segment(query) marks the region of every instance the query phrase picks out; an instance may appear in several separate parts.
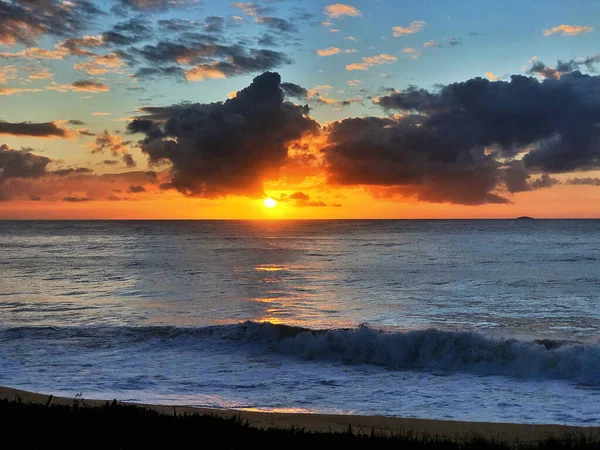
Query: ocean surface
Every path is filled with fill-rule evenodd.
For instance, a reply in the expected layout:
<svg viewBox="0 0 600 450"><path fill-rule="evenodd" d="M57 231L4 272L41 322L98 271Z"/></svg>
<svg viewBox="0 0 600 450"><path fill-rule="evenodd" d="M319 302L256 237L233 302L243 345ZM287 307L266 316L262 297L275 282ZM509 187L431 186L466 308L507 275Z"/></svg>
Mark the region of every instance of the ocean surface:
<svg viewBox="0 0 600 450"><path fill-rule="evenodd" d="M65 396L273 411L360 414L502 422L600 425L600 220L484 220L414 221L94 221L0 222L0 385Z"/></svg>

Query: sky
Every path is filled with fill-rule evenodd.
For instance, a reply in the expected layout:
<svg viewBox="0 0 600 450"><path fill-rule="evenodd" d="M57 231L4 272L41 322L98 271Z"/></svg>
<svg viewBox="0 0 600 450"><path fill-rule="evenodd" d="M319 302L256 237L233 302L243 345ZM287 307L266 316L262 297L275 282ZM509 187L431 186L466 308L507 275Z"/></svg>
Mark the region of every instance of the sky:
<svg viewBox="0 0 600 450"><path fill-rule="evenodd" d="M355 218L511 218L525 215L543 218L600 218L600 3L596 0L421 0L357 0L347 3L316 0L263 0L255 3L214 0L0 0L0 219L260 219ZM275 199L276 207L266 208L264 199Z"/></svg>

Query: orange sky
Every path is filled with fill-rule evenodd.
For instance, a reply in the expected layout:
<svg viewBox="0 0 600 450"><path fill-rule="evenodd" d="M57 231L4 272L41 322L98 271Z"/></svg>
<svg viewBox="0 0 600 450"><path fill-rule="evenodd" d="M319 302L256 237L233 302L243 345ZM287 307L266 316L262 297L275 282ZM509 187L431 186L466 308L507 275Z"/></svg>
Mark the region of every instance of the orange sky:
<svg viewBox="0 0 600 450"><path fill-rule="evenodd" d="M269 209L264 206L262 200L254 200L242 197L234 197L218 200L210 200L187 198L175 193L154 195L149 194L134 201L92 201L73 204L66 202L40 202L22 201L0 202L0 216L4 219L341 219L396 218L401 219L424 218L510 218L526 215L541 218L600 218L600 190L590 186L558 186L549 190L520 193L514 196L512 205L487 205L471 206L402 201L403 199L375 200L361 188L336 190L334 196L343 205L339 207L295 207L279 202L275 208ZM328 198L326 192L319 196ZM278 193L272 191L274 198Z"/></svg>

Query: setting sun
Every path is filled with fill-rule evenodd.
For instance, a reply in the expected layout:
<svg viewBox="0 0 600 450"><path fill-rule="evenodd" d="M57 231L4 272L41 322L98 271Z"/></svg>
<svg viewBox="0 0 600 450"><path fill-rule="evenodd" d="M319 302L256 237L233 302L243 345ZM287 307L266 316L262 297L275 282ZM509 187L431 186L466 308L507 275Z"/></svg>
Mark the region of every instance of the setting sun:
<svg viewBox="0 0 600 450"><path fill-rule="evenodd" d="M264 199L263 204L264 202L265 207L270 208L274 208L277 204L276 200L273 200L275 199L269 197L269 198Z"/></svg>

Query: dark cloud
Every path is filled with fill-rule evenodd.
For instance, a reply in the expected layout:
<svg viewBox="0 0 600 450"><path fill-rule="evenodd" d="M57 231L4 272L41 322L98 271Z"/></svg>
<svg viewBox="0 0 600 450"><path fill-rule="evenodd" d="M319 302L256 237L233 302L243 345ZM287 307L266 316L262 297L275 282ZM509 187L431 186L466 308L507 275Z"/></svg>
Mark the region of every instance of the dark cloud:
<svg viewBox="0 0 600 450"><path fill-rule="evenodd" d="M577 60L573 59L566 61L558 60L555 67L548 66L534 58L531 68L526 72L531 75L537 75L545 78L557 80L562 76L578 70L583 67L590 71L595 72L595 65L600 62L600 53L591 57L578 59Z"/></svg>
<svg viewBox="0 0 600 450"><path fill-rule="evenodd" d="M539 80L514 74L509 82L493 82L480 78L438 87L435 92L411 87L402 92L393 92L378 98L375 103L398 115L388 118L369 117L343 120L329 125L327 144L323 150L329 183L345 185L367 185L373 195L385 197L393 195L414 196L423 201L469 204L507 203L506 194L551 187L559 182L549 174L600 167L600 77L587 75L576 71L564 74L558 79Z"/></svg>
<svg viewBox="0 0 600 450"><path fill-rule="evenodd" d="M83 121L74 119L72 119L68 121L69 124L74 125L85 125L85 123Z"/></svg>
<svg viewBox="0 0 600 450"><path fill-rule="evenodd" d="M205 20L204 30L209 33L215 33L219 34L223 32L226 26L226 22L224 18L220 16L208 16Z"/></svg>
<svg viewBox="0 0 600 450"><path fill-rule="evenodd" d="M117 160L105 160L100 164L106 165L110 165L108 166L114 165L118 165L119 163L119 161Z"/></svg>
<svg viewBox="0 0 600 450"><path fill-rule="evenodd" d="M301 207L322 207L331 206L338 207L342 205L336 204L328 205L322 201L311 201L309 195L302 192L296 192L288 196L284 194L277 200L286 203L293 202L292 206Z"/></svg>
<svg viewBox="0 0 600 450"><path fill-rule="evenodd" d="M600 163L600 130L597 126L600 116L600 76L588 76L577 71L563 75L559 80L547 79L542 81L528 77L513 75L510 82L491 82L486 79L478 78L441 87L438 93L414 89L380 98L379 103L388 109L419 112L426 115L420 121L420 133L428 133L436 138L432 144L445 142L446 150L441 148L437 151L452 154L457 150L475 150L490 146L494 147L499 156L510 158L528 146L534 147L523 157L527 169L555 173L598 167Z"/></svg>
<svg viewBox="0 0 600 450"><path fill-rule="evenodd" d="M138 112L144 113L129 124L127 129L131 132L141 132L145 133L147 129L152 128L152 122L161 121L166 121L171 117L180 113L188 109L193 103L184 103L177 105L173 105L165 107L153 107L151 106L138 108ZM133 129L135 127L142 127L139 131Z"/></svg>
<svg viewBox="0 0 600 450"><path fill-rule="evenodd" d="M330 125L327 144L323 150L329 183L344 185L369 185L387 187L370 192L383 197L395 194L406 196L415 196L422 201L473 204L509 202L492 192L499 180L498 164L482 151L472 151L467 142L445 142L444 135L420 125L418 117L410 116L402 119L368 118L347 119Z"/></svg>
<svg viewBox="0 0 600 450"><path fill-rule="evenodd" d="M123 141L121 137L115 134L115 135L109 133L107 129L103 133L96 135L96 138L92 153L103 153L108 150L114 157L122 153L127 154L129 147L133 143L130 141Z"/></svg>
<svg viewBox="0 0 600 450"><path fill-rule="evenodd" d="M177 8L182 8L194 5L200 5L200 0L119 0L117 7L113 10L120 14L126 14L127 9L142 12L158 12L171 10Z"/></svg>
<svg viewBox="0 0 600 450"><path fill-rule="evenodd" d="M307 201L310 197L302 192L295 192L289 196L290 199Z"/></svg>
<svg viewBox="0 0 600 450"><path fill-rule="evenodd" d="M282 41L274 34L267 33L263 33L258 39L257 41L258 45L262 46L263 47L278 47L282 45Z"/></svg>
<svg viewBox="0 0 600 450"><path fill-rule="evenodd" d="M60 127L54 122L37 123L29 122L12 123L8 122L0 121L0 135L4 134L5 135L24 136L48 138L67 138L71 137L69 130Z"/></svg>
<svg viewBox="0 0 600 450"><path fill-rule="evenodd" d="M593 178L590 177L586 178L577 178L569 179L566 184L577 185L583 185L600 186L600 178Z"/></svg>
<svg viewBox="0 0 600 450"><path fill-rule="evenodd" d="M139 193L146 192L146 190L143 186L139 185L131 185L128 190L129 193Z"/></svg>
<svg viewBox="0 0 600 450"><path fill-rule="evenodd" d="M48 166L52 163L52 159L40 155L34 154L30 148L23 148L19 150L13 149L4 144L0 146L0 201L5 201L15 197L24 196L31 199L40 200L40 196L29 191L28 185L23 183L24 180L33 180L42 179L46 177L59 178L68 178L72 176L90 175L92 171L86 168L73 168L61 169L52 171L48 170Z"/></svg>
<svg viewBox="0 0 600 450"><path fill-rule="evenodd" d="M266 49L249 48L240 44L228 45L218 44L204 35L194 35L187 39L180 38L175 41L163 40L151 45L147 45L135 50L136 54L152 65L138 70L136 74L138 78L165 76L185 77L189 80L202 80L206 78L219 78L269 70L292 63L291 59L284 53ZM190 65L195 67L183 70L180 65Z"/></svg>
<svg viewBox="0 0 600 450"><path fill-rule="evenodd" d="M265 16L256 18L256 22L264 25L272 32L281 34L282 33L286 34L289 33L298 33L298 28L294 24L287 20L281 18L269 16Z"/></svg>
<svg viewBox="0 0 600 450"><path fill-rule="evenodd" d="M97 17L103 14L94 4L86 0L80 0L76 2L65 2L58 0L18 0L12 1L0 0L0 43L10 45L19 43L30 46L35 44L38 39L45 35L61 37L71 37L85 30L93 21Z"/></svg>
<svg viewBox="0 0 600 450"><path fill-rule="evenodd" d="M135 72L135 77L142 79L169 78L174 78L180 81L185 81L185 71L181 67L177 66L168 66L166 67L143 67L139 69Z"/></svg>
<svg viewBox="0 0 600 450"><path fill-rule="evenodd" d="M302 99L307 97L307 90L301 86L293 83L287 82L281 82L281 88L285 93L287 95L295 98Z"/></svg>
<svg viewBox="0 0 600 450"><path fill-rule="evenodd" d="M55 170L53 171L47 173L49 174L59 176L80 175L85 174L89 174L94 173L92 169L80 167L81 168L71 168Z"/></svg>
<svg viewBox="0 0 600 450"><path fill-rule="evenodd" d="M102 92L110 90L109 86L101 82L93 80L77 80L70 84L75 90L89 92Z"/></svg>
<svg viewBox="0 0 600 450"><path fill-rule="evenodd" d="M62 200L66 202L76 203L92 201L94 199L87 197L83 197L67 196L69 197L64 197Z"/></svg>
<svg viewBox="0 0 600 450"><path fill-rule="evenodd" d="M549 188L555 185L560 184L560 181L554 178L547 174L542 174L542 176L531 183L532 188L534 189L538 189Z"/></svg>
<svg viewBox="0 0 600 450"><path fill-rule="evenodd" d="M133 168L137 165L131 154L127 153L126 152L123 156L123 161L125 165L129 168Z"/></svg>
<svg viewBox="0 0 600 450"><path fill-rule="evenodd" d="M143 19L137 18L131 18L125 21L119 22L106 32L102 33L103 41L108 44L119 46L124 46L135 45L153 37L153 31L151 23Z"/></svg>
<svg viewBox="0 0 600 450"><path fill-rule="evenodd" d="M208 104L176 105L170 108L172 115L163 123L149 119L133 121L128 125L128 132L144 132L146 138L139 143L142 151L148 155L151 162L169 161L172 165L170 186L188 196L216 197L230 195L243 195L260 198L263 194L262 180L276 178L279 168L286 162L288 145L306 133L317 131L318 124L306 116L307 109L285 101L279 74L267 72L255 78L251 85L237 93L237 97L221 102ZM158 109L159 117L164 117L165 109Z"/></svg>
<svg viewBox="0 0 600 450"><path fill-rule="evenodd" d="M46 169L48 165L52 160L49 158L31 153L28 149L19 150L11 149L5 144L0 145L0 186L7 178L37 178L46 174Z"/></svg>

